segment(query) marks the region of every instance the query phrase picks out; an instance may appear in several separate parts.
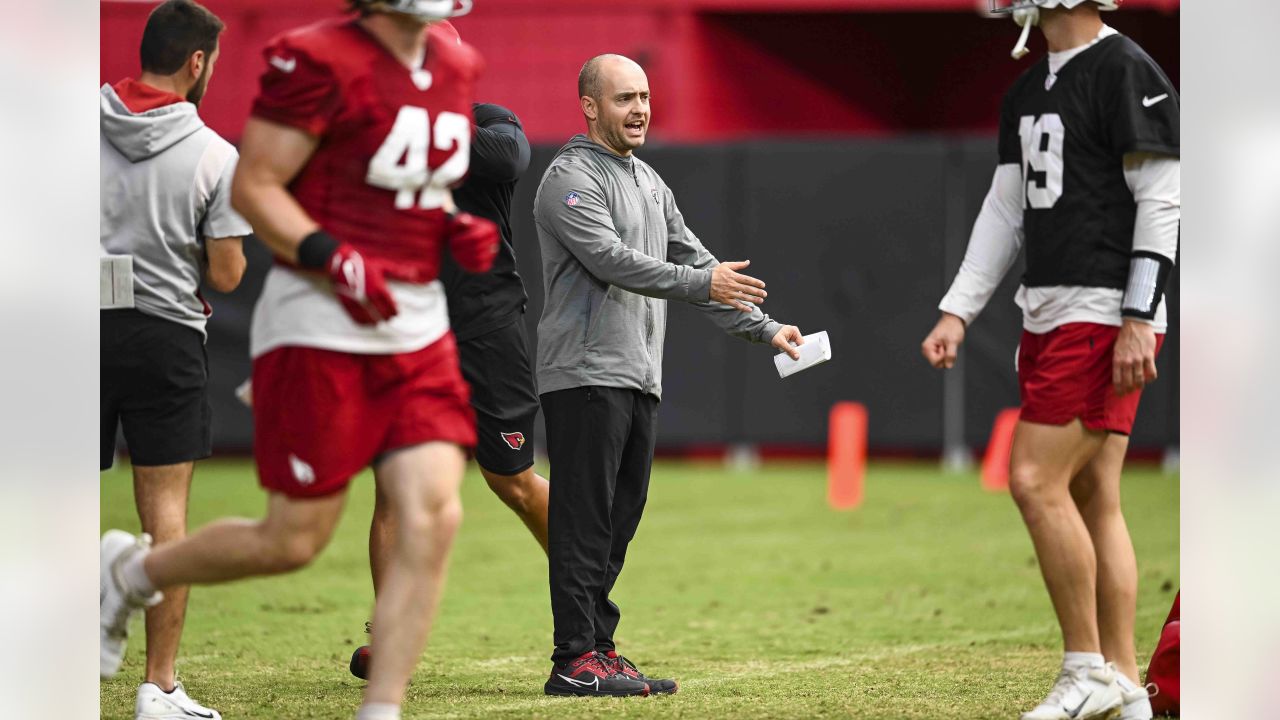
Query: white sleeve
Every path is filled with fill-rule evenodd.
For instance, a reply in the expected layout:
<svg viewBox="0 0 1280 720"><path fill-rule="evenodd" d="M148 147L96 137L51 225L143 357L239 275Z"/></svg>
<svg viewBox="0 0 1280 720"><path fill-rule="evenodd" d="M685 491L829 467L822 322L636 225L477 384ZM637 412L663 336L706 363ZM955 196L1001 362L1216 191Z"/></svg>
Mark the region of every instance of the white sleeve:
<svg viewBox="0 0 1280 720"><path fill-rule="evenodd" d="M1165 283L1178 254L1180 218L1180 160L1175 157L1132 152L1124 156L1124 171L1126 182L1134 197L1136 213L1130 270L1122 308L1126 316L1151 321L1162 297Z"/></svg>
<svg viewBox="0 0 1280 720"><path fill-rule="evenodd" d="M1154 155L1146 153L1134 153L1124 156L1124 174L1137 206L1137 215L1135 223L1133 250L1157 253L1176 261L1180 216L1180 160L1175 157Z"/></svg>
<svg viewBox="0 0 1280 720"><path fill-rule="evenodd" d="M1001 164L996 169L992 184L974 226L964 258L955 280L939 305L939 310L958 316L968 325L973 321L985 306L1016 259L1024 241L1023 222L1023 193L1021 167L1017 164Z"/></svg>
<svg viewBox="0 0 1280 720"><path fill-rule="evenodd" d="M202 237L218 239L232 237L245 237L253 231L251 225L230 206L231 187L238 160L238 154L233 148L218 172L218 177L212 189L200 229Z"/></svg>

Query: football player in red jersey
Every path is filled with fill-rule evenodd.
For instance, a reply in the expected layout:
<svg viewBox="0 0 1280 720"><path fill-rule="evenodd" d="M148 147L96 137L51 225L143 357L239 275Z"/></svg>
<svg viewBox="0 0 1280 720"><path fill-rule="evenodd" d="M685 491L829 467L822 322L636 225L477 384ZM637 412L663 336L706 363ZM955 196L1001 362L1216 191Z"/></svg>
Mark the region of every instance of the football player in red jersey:
<svg viewBox="0 0 1280 720"><path fill-rule="evenodd" d="M129 616L168 586L217 582L294 570L310 562L332 536L350 478L368 465L394 512L395 538L373 614L375 655L359 719L399 718L404 691L430 631L461 509L458 492L468 449L475 445L474 422L437 273L446 248L465 270L486 271L497 251L498 231L492 223L455 210L449 190L468 171L473 84L481 63L475 51L433 23L469 9L455 0L352 0L360 17L323 22L276 37L264 52L267 68L243 136L232 201L276 256L254 314L251 332L256 460L261 484L271 495L263 521L219 520L181 542L149 551L147 540L113 530L102 538L102 643L122 649Z"/></svg>
<svg viewBox="0 0 1280 720"><path fill-rule="evenodd" d="M1027 264L1016 299L1023 312L1023 335L1017 358L1022 410L1012 446L1010 489L1030 533L1062 632L1065 650L1061 672L1048 698L1022 716L1023 720L1145 720L1153 716L1146 690L1140 686L1134 646L1137 576L1135 555L1120 504L1120 478L1142 388L1156 379L1156 360L1167 326L1163 295L1178 252L1180 213L1179 94L1160 68L1136 43L1104 24L1098 10L1116 10L1121 0L993 0L993 10L1010 13L1024 29L1012 56L1024 57L1030 28L1039 26L1048 44L1049 55L1028 69L1007 92L1001 110L998 166L957 277L939 307L943 316L921 346L926 359L937 368L952 368L966 329L986 304L1025 244Z"/></svg>

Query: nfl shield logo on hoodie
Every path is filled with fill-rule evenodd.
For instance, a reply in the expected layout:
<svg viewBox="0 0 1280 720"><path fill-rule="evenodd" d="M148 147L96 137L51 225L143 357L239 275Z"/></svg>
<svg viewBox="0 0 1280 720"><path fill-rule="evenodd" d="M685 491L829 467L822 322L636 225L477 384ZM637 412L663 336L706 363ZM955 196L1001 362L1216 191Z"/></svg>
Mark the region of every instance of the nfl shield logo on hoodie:
<svg viewBox="0 0 1280 720"><path fill-rule="evenodd" d="M566 204L570 207L575 207L579 203L580 197L577 192L570 192L564 199Z"/></svg>

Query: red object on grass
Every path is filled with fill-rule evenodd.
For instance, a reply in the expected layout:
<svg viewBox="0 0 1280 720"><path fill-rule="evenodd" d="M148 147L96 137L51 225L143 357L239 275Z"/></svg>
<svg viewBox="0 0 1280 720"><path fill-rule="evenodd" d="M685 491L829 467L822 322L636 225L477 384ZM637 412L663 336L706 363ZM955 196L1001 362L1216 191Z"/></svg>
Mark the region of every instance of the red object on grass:
<svg viewBox="0 0 1280 720"><path fill-rule="evenodd" d="M828 467L828 501L832 508L840 510L857 508L862 502L866 460L868 414L864 404L853 402L839 402L832 407L829 420Z"/></svg>
<svg viewBox="0 0 1280 720"><path fill-rule="evenodd" d="M998 414L994 423L982 465L981 482L984 489L990 491L1007 491L1009 487L1009 479L1012 439L1021 411L1017 408L1010 408L1002 411Z"/></svg>
<svg viewBox="0 0 1280 720"><path fill-rule="evenodd" d="M1146 678L1147 682L1155 685L1158 691L1151 699L1152 709L1156 715L1169 715L1178 716L1180 711L1180 591L1175 597L1174 603L1162 631L1148 668Z"/></svg>

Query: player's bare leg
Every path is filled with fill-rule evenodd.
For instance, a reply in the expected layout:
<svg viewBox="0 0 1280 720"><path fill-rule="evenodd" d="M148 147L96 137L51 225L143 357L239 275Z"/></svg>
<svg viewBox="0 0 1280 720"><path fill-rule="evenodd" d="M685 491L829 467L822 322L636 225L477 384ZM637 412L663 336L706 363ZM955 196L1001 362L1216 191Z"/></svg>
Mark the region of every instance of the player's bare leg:
<svg viewBox="0 0 1280 720"><path fill-rule="evenodd" d="M345 493L311 499L291 498L278 493L270 493L267 516L261 520L223 519L205 526L184 540L151 551L143 562L146 575L156 588L164 589L180 585L217 583L253 576L279 574L301 568L313 560L327 544L338 521L345 499Z"/></svg>
<svg viewBox="0 0 1280 720"><path fill-rule="evenodd" d="M369 560L375 599L385 573L396 530L394 514L381 484L375 483L375 502L371 522L369 540Z"/></svg>
<svg viewBox="0 0 1280 720"><path fill-rule="evenodd" d="M1106 435L1087 430L1077 419L1064 427L1018 422L1012 448L1010 487L1033 541L1043 576L1061 627L1066 652L1101 653L1097 624L1095 550L1084 520L1072 499L1069 487L1072 479L1101 448Z"/></svg>
<svg viewBox="0 0 1280 720"><path fill-rule="evenodd" d="M511 509L519 516L546 553L548 546L548 517L549 483L546 479L540 476L531 467L515 475L500 475L481 468L481 473L492 491Z"/></svg>
<svg viewBox="0 0 1280 720"><path fill-rule="evenodd" d="M133 466L134 497L143 532L150 534L156 547L182 539L186 534L189 490L194 468L193 461L178 464L159 466ZM146 663L145 680L155 684L166 692L174 690L176 660L184 622L189 588L184 586L167 589L163 602L145 611L146 640Z"/></svg>
<svg viewBox="0 0 1280 720"><path fill-rule="evenodd" d="M462 449L450 443L432 442L393 452L375 466L375 480L394 519L386 563L380 573L372 629L373 658L364 703L400 705L410 677L426 643L443 589L450 550L462 517L459 490L466 460Z"/></svg>
<svg viewBox="0 0 1280 720"><path fill-rule="evenodd" d="M530 468L516 475L508 476L495 474L481 468L481 472L492 491L520 517L545 552L547 548L547 506L549 495L549 483ZM385 494L379 487L375 492L375 502L369 537L369 558L375 594L380 586L380 578L384 575L390 544L395 532L393 515L390 511Z"/></svg>
<svg viewBox="0 0 1280 720"><path fill-rule="evenodd" d="M1101 653L1135 684L1140 684L1134 641L1134 631L1138 577L1136 559L1126 522L1121 511L1120 480L1129 437L1112 433L1106 439L1100 451L1077 475L1071 486L1072 495L1092 538L1097 560L1097 615Z"/></svg>
<svg viewBox="0 0 1280 720"><path fill-rule="evenodd" d="M191 536L151 550L149 536L136 537L115 529L104 534L100 547L100 678L111 678L118 672L126 646L129 619L139 610L160 600L157 591L195 584L211 584L259 575L278 574L299 568L311 561L329 541L343 505L344 493L316 499L292 499L274 492L269 499L267 517L261 520L225 519L211 523Z"/></svg>

